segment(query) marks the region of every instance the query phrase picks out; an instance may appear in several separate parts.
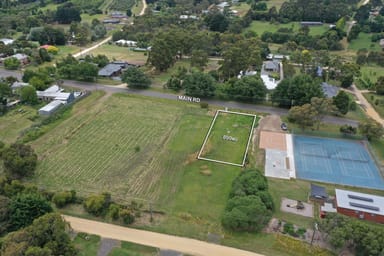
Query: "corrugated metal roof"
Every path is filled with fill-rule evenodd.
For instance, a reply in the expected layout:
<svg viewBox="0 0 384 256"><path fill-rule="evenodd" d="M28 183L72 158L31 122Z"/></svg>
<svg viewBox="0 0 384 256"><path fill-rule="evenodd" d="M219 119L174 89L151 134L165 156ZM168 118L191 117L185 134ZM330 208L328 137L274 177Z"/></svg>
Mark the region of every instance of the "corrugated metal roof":
<svg viewBox="0 0 384 256"><path fill-rule="evenodd" d="M39 109L39 113L41 112L45 112L50 113L56 109L63 104L64 104L64 102L59 100L55 100L51 102L43 107Z"/></svg>
<svg viewBox="0 0 384 256"><path fill-rule="evenodd" d="M116 64L108 64L100 70L98 72L98 76L110 76L114 74L114 73L119 71L123 68L120 65Z"/></svg>
<svg viewBox="0 0 384 256"><path fill-rule="evenodd" d="M384 216L384 197L368 194L351 191L336 189L336 196L337 206L342 208L349 209L362 212L370 213Z"/></svg>

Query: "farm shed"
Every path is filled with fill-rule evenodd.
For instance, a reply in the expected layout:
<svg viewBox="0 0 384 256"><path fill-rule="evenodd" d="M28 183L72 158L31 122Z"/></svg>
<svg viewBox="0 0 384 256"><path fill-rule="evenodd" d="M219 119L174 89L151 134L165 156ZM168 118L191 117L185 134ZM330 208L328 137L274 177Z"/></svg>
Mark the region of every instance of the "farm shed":
<svg viewBox="0 0 384 256"><path fill-rule="evenodd" d="M40 115L47 116L51 114L57 110L61 105L64 105L64 102L59 100L55 100L53 101L52 101L48 104L38 110L38 112Z"/></svg>
<svg viewBox="0 0 384 256"><path fill-rule="evenodd" d="M111 77L118 76L120 75L122 70L122 66L118 64L110 64L112 63L108 64L104 67L98 71L98 76L105 77Z"/></svg>
<svg viewBox="0 0 384 256"><path fill-rule="evenodd" d="M380 223L384 223L384 197L368 194L351 191L336 189L336 200L337 212L348 216Z"/></svg>

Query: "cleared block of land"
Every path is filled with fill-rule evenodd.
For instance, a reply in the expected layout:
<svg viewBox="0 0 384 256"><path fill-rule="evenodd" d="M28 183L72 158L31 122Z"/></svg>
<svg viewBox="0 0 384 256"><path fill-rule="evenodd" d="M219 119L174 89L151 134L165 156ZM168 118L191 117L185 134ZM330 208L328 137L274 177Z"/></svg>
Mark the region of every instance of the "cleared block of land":
<svg viewBox="0 0 384 256"><path fill-rule="evenodd" d="M248 147L252 134L256 119L255 115L226 111L220 111L219 109L216 113L198 156L199 159L240 166L244 165L246 155Z"/></svg>
<svg viewBox="0 0 384 256"><path fill-rule="evenodd" d="M190 153L197 151L200 145L191 143L187 149L181 147L195 138L200 142L204 135L203 129L209 122L209 118L199 106L141 97L122 95L118 94L110 96L106 95L92 102L92 106L84 107L87 99L75 105L74 114L53 130L32 143L40 159L34 180L37 185L53 190L75 189L81 194L99 193L105 191L111 192L116 200L131 200L136 197L154 200L158 199L161 193L168 194L177 185L174 177L178 174L178 170ZM171 152L169 145L180 126L180 121L187 119L192 130L200 131L200 135L194 132L190 132L179 145L174 145ZM164 182L165 177L171 181Z"/></svg>

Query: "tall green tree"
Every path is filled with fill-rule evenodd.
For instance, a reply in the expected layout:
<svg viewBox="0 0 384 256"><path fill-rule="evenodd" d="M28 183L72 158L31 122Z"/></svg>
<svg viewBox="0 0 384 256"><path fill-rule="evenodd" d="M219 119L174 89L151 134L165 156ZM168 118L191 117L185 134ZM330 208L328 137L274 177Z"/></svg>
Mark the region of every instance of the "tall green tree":
<svg viewBox="0 0 384 256"><path fill-rule="evenodd" d="M78 252L73 245L67 232L69 230L69 226L58 213L49 213L37 219L28 227L15 232L9 233L4 239L1 247L0 254L4 256L22 255L31 256L43 256L48 255L57 256L61 255L66 256L76 256Z"/></svg>
<svg viewBox="0 0 384 256"><path fill-rule="evenodd" d="M142 89L150 87L151 81L147 75L140 69L136 67L131 67L126 70L122 75L122 81L126 83L127 83L128 87L135 88L140 88Z"/></svg>
<svg viewBox="0 0 384 256"><path fill-rule="evenodd" d="M20 178L28 176L32 176L35 170L37 163L37 156L36 154L30 145L26 145L17 143L14 143L7 147L2 150L1 158L3 162L5 172L8 177L13 179L16 178Z"/></svg>
<svg viewBox="0 0 384 256"><path fill-rule="evenodd" d="M31 224L33 220L47 213L52 212L52 208L48 200L36 193L23 193L15 196L11 201L9 206L10 218L10 230L17 230L21 228L25 227Z"/></svg>
<svg viewBox="0 0 384 256"><path fill-rule="evenodd" d="M349 110L350 102L351 101L347 93L343 91L339 91L337 95L334 97L333 98L333 102L339 112L343 115L347 114Z"/></svg>
<svg viewBox="0 0 384 256"><path fill-rule="evenodd" d="M149 55L148 62L152 65L159 71L165 71L170 67L172 66L175 61L175 53L170 44L163 38L159 37L154 39Z"/></svg>
<svg viewBox="0 0 384 256"><path fill-rule="evenodd" d="M208 74L201 72L195 72L191 74L186 76L185 80L183 82L183 86L185 89L185 93L190 96L201 97L210 97L214 96L215 92L215 82L213 78Z"/></svg>
<svg viewBox="0 0 384 256"><path fill-rule="evenodd" d="M38 103L38 99L37 95L36 90L33 86L27 86L22 88L21 87L21 92L20 97L22 102L27 103L33 105L37 103Z"/></svg>
<svg viewBox="0 0 384 256"><path fill-rule="evenodd" d="M312 108L316 110L315 123L318 130L319 128L319 127L325 116L331 114L335 112L335 107L334 107L332 99L323 98L313 97L310 104L311 104Z"/></svg>
<svg viewBox="0 0 384 256"><path fill-rule="evenodd" d="M228 97L238 100L248 101L253 102L259 102L264 100L268 91L266 87L260 77L255 75L256 76L246 76L234 81L230 81L228 86L225 91Z"/></svg>
<svg viewBox="0 0 384 256"><path fill-rule="evenodd" d="M7 109L6 104L7 106L7 99L11 94L11 89L9 85L7 83L3 82L0 81L0 115L1 115L5 113Z"/></svg>
<svg viewBox="0 0 384 256"><path fill-rule="evenodd" d="M4 60L4 67L7 69L11 70L15 70L19 68L21 64L21 63L18 59L14 57L11 57Z"/></svg>
<svg viewBox="0 0 384 256"><path fill-rule="evenodd" d="M299 106L310 102L313 97L323 98L324 94L322 90L319 82L315 80L310 76L305 74L299 74L292 78L288 78L279 83L272 94L272 101L277 103L281 106L284 107Z"/></svg>
<svg viewBox="0 0 384 256"><path fill-rule="evenodd" d="M253 195L249 196L234 197L229 199L226 207L225 212L222 218L222 223L224 227L232 230L239 231L244 231L259 232L268 222L271 216L271 212L268 210L259 197Z"/></svg>
<svg viewBox="0 0 384 256"><path fill-rule="evenodd" d="M192 67L196 67L200 69L201 70L203 70L206 65L207 65L208 61L208 56L207 52L206 52L202 50L193 50L191 54L191 65Z"/></svg>
<svg viewBox="0 0 384 256"><path fill-rule="evenodd" d="M292 107L289 111L288 116L289 121L293 122L298 124L301 129L303 130L309 127L313 127L316 121L317 111L311 106L312 105L307 103L301 106L296 106Z"/></svg>
<svg viewBox="0 0 384 256"><path fill-rule="evenodd" d="M372 119L369 119L369 120L361 122L360 122L358 127L359 131L362 135L366 136L368 140L376 140L381 138L384 134L384 128L381 124L376 121Z"/></svg>
<svg viewBox="0 0 384 256"><path fill-rule="evenodd" d="M379 95L384 95L384 76L380 76L377 80L376 84L375 85L376 93Z"/></svg>

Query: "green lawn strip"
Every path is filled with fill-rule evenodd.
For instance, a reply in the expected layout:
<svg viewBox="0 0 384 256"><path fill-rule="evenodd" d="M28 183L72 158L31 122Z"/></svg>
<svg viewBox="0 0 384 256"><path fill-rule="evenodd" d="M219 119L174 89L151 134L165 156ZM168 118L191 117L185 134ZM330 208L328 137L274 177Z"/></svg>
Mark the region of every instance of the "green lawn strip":
<svg viewBox="0 0 384 256"><path fill-rule="evenodd" d="M217 117L213 125L206 143L202 151L201 157L238 164L242 164L254 119L254 117L245 115L229 113L220 112ZM223 140L224 135L230 136L238 140L237 141Z"/></svg>
<svg viewBox="0 0 384 256"><path fill-rule="evenodd" d="M100 241L100 237L96 235L89 234L83 233L78 233L73 242L75 246L79 251L79 256L93 256L97 255L97 252L99 247Z"/></svg>
<svg viewBox="0 0 384 256"><path fill-rule="evenodd" d="M286 0L268 0L270 1L266 1L266 3L269 10L270 8L275 6L277 9L278 10L279 10L281 6L285 1Z"/></svg>
<svg viewBox="0 0 384 256"><path fill-rule="evenodd" d="M298 32L301 26L300 26L299 22L279 23L273 23L262 21L252 21L251 25L245 30L250 30L255 32L260 36L265 32L276 32L281 28L286 28L291 29L295 32ZM322 34L328 30L329 30L329 26L328 24L324 24L321 26L315 26L309 27L309 34L313 36Z"/></svg>
<svg viewBox="0 0 384 256"><path fill-rule="evenodd" d="M358 38L351 41L348 46L348 49L358 51L356 50L362 49L366 49L372 51L379 51L381 50L380 46L378 42L371 42L371 36L373 36L369 33L367 33L361 32L360 34L359 32Z"/></svg>
<svg viewBox="0 0 384 256"><path fill-rule="evenodd" d="M3 141L5 143L11 143L15 142L19 135L21 131L31 126L35 122L32 121L37 114L36 108L24 105L20 105L10 111L4 115L0 117L0 141Z"/></svg>
<svg viewBox="0 0 384 256"><path fill-rule="evenodd" d="M383 119L384 117L384 95L378 95L374 93L364 93L363 96L369 101L372 106L378 113Z"/></svg>
<svg viewBox="0 0 384 256"><path fill-rule="evenodd" d="M158 255L157 253L158 249L156 248L146 246L123 241L121 243L121 248L114 248L109 254L109 256L153 256Z"/></svg>

